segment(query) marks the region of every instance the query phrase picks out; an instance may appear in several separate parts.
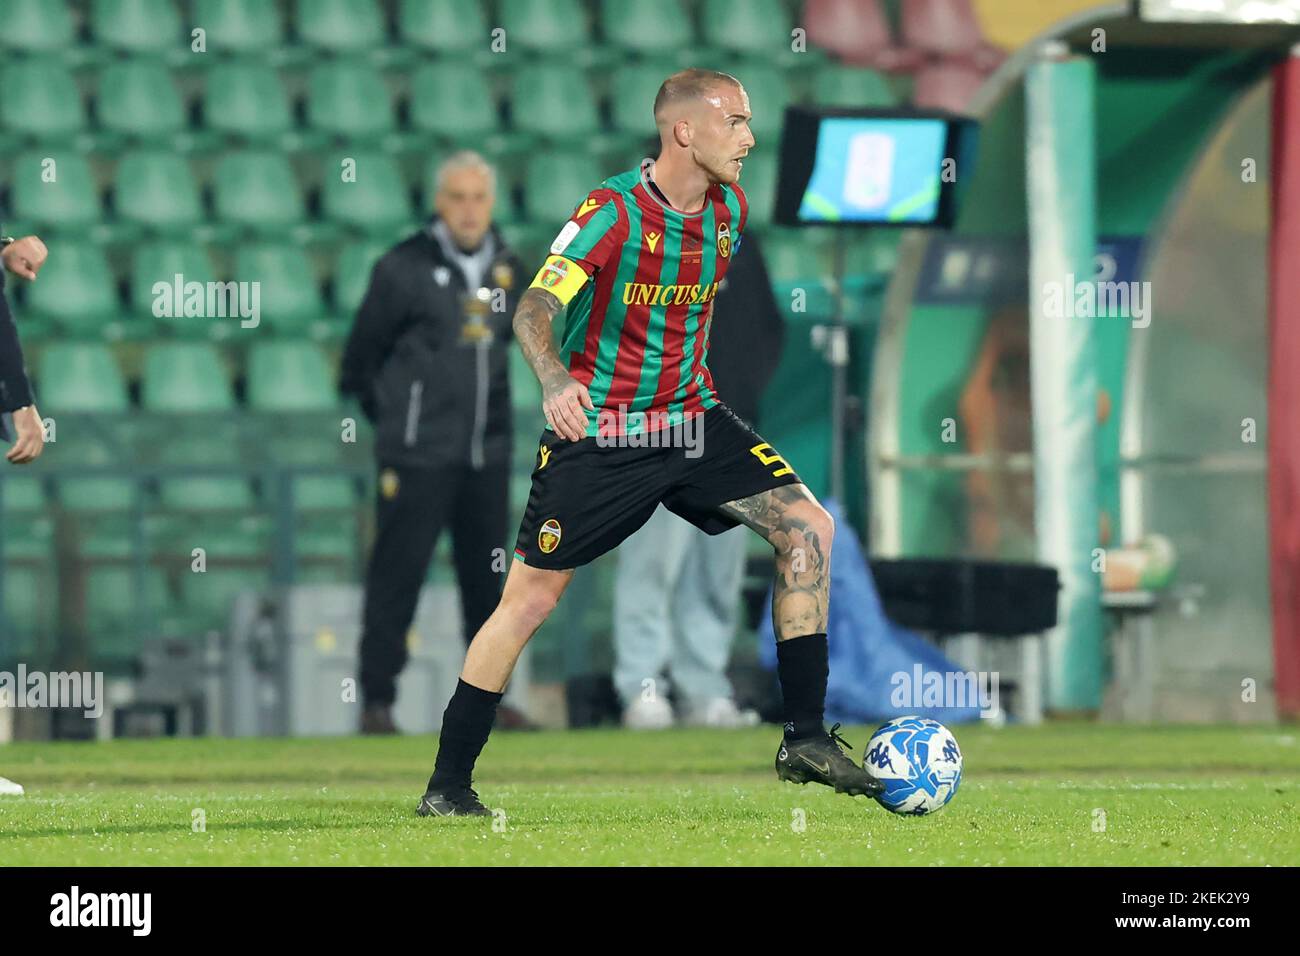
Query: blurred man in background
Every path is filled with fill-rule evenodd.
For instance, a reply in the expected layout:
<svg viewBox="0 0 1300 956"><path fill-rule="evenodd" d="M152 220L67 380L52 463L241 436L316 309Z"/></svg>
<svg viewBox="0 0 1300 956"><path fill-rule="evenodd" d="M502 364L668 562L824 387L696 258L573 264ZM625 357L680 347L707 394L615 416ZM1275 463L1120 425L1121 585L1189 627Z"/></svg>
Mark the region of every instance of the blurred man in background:
<svg viewBox="0 0 1300 956"><path fill-rule="evenodd" d="M363 733L395 733L392 715L397 678L407 660L407 635L440 533L450 523L466 642L476 633L498 603L506 542L511 424L508 354L521 265L492 223L496 183L495 172L479 154L467 150L451 156L437 171L435 214L423 229L396 245L377 262L346 345L341 372L341 391L355 396L375 428L378 465L377 535L366 578L360 658ZM509 729L524 721L518 713L503 707L498 724Z"/></svg>
<svg viewBox="0 0 1300 956"><path fill-rule="evenodd" d="M33 282L48 255L45 244L34 235L17 239L0 237L0 314L0 410L7 420L12 414L12 426L9 420L0 421L0 436L13 444L4 457L13 464L24 464L35 460L42 452L44 441L43 423L34 404L24 365L19 337L3 293L6 271Z"/></svg>
<svg viewBox="0 0 1300 956"><path fill-rule="evenodd" d="M757 712L737 708L726 670L736 629L748 534L740 527L713 537L661 506L643 527L620 545L614 602L614 682L623 706L623 724L631 729L661 729L673 725L674 715L662 673L669 670L683 724L700 726L741 727L758 723ZM779 362L785 330L756 235L747 234L736 245L731 266L720 285L714 306L707 363L716 387L734 413L756 430L760 399Z"/></svg>

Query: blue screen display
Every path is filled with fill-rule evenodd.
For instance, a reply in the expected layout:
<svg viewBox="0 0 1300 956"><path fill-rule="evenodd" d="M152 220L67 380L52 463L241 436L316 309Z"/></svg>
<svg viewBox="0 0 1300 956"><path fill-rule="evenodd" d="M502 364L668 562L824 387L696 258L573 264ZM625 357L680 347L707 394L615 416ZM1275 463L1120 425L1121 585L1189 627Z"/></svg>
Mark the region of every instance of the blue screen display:
<svg viewBox="0 0 1300 956"><path fill-rule="evenodd" d="M799 220L806 222L876 222L925 223L935 219L940 197L940 177L948 126L942 119L855 118L829 117L821 119L813 171L799 205Z"/></svg>

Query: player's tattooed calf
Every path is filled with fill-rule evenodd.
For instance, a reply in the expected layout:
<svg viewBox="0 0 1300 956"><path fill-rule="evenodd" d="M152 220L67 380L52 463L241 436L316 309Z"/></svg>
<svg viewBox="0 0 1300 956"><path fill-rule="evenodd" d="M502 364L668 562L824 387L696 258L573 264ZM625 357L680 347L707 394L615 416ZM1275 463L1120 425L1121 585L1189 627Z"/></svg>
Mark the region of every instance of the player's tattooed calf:
<svg viewBox="0 0 1300 956"><path fill-rule="evenodd" d="M802 485L788 485L725 504L720 509L756 531L772 544L776 553L776 574L773 597L773 624L778 641L787 635L795 636L826 631L829 589L829 558L830 542L822 540L811 519L817 507L815 501Z"/></svg>

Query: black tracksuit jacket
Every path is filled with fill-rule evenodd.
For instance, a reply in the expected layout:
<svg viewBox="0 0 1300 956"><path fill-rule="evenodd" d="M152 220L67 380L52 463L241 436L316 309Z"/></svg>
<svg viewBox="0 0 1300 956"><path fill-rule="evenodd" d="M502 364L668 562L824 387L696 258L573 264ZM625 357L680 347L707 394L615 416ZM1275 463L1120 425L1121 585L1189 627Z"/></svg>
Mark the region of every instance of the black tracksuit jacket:
<svg viewBox="0 0 1300 956"><path fill-rule="evenodd" d="M493 334L479 345L463 339L466 287L463 271L446 257L427 227L397 244L375 264L368 288L347 341L341 366L340 391L355 396L376 430L376 457L386 465L426 468L461 463L477 468L509 461L512 431L507 352L512 346L512 321L521 290L532 278L523 274L521 263L492 226L497 251L482 280L484 288L502 290L500 311L488 310L483 320Z"/></svg>

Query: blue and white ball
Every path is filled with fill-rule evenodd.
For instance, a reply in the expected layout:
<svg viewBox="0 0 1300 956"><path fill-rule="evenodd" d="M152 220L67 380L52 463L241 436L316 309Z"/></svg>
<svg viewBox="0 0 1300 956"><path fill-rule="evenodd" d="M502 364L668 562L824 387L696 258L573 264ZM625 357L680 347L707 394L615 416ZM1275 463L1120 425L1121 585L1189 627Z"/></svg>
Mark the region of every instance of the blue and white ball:
<svg viewBox="0 0 1300 956"><path fill-rule="evenodd" d="M937 721L914 716L894 718L876 730L868 743L864 759L864 768L884 784L885 789L876 799L890 811L901 814L925 815L942 808L957 791L962 775L962 756L956 741L950 731Z"/></svg>

